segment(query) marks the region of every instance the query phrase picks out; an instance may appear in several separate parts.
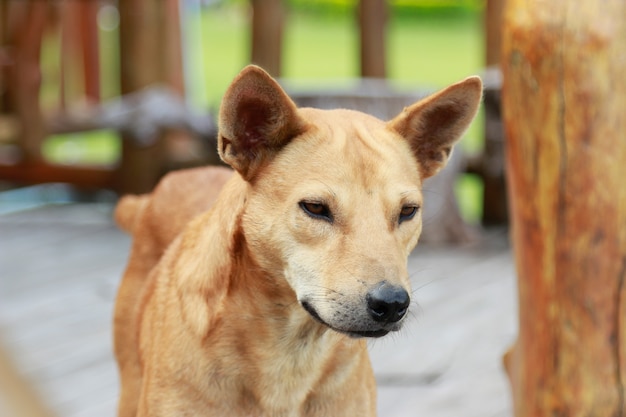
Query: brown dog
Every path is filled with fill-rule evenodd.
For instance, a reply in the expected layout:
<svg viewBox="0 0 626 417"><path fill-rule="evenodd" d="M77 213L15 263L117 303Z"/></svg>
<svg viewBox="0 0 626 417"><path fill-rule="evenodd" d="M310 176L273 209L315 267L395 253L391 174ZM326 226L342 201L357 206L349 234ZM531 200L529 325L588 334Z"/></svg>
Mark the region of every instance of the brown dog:
<svg viewBox="0 0 626 417"><path fill-rule="evenodd" d="M400 329L410 303L407 257L417 242L421 229L422 181L444 167L453 146L474 117L481 97L480 78L471 77L415 104L387 123L356 111L297 108L276 82L258 67L250 66L243 70L225 93L220 113L219 154L237 173L217 168L204 168L169 174L151 195L123 198L116 211L119 224L135 236L130 259L118 295L115 314L115 348L121 374L119 416L370 416L376 413L375 385L364 337L378 337Z"/></svg>

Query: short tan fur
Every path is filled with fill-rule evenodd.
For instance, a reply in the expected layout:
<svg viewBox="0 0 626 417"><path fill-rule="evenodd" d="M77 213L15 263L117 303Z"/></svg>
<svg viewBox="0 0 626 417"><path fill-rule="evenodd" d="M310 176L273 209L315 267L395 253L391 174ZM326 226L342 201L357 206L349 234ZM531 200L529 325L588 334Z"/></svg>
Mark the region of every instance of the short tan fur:
<svg viewBox="0 0 626 417"><path fill-rule="evenodd" d="M422 182L445 166L453 147L475 115L483 92L479 77L468 78L408 107L389 123L356 111L298 108L277 83L259 67L248 66L235 78L225 95L220 109L218 151L235 172L220 168L202 168L169 174L150 195L123 197L115 213L120 226L134 235L129 262L118 295L115 313L115 350L122 378L119 416L373 416L376 412L376 389L366 347L366 337L380 337L401 328L412 300L406 260L421 233Z"/></svg>

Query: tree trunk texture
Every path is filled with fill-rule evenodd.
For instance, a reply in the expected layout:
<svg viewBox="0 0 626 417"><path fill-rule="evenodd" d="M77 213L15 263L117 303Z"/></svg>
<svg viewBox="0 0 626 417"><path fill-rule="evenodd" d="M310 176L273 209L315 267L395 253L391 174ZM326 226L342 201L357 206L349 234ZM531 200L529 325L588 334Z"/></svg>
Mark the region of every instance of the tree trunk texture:
<svg viewBox="0 0 626 417"><path fill-rule="evenodd" d="M517 342L505 357L505 364L510 377L516 417L567 416L626 416L626 295L624 284L626 269L626 40L626 1L508 0L505 12L502 58L504 80L503 105L507 144L507 176L519 292L519 334Z"/></svg>

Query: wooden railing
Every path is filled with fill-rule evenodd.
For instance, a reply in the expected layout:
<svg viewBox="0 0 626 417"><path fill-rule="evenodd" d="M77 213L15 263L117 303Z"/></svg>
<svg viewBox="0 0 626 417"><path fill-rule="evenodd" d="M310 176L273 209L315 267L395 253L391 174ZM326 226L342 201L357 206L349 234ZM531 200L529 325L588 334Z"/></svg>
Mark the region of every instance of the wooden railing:
<svg viewBox="0 0 626 417"><path fill-rule="evenodd" d="M108 94L100 90L102 69L96 20L99 8L106 4L99 0L6 0L0 4L0 180L23 184L50 182L67 182L81 187L108 188L121 192L143 192L149 190L166 170L170 169L172 157L167 149L169 136L182 137L189 143L199 136L214 140L215 125L196 123L199 117L190 113L181 99L184 94L178 0L127 0L109 3L119 12L119 69L115 69L119 82L120 103L130 109L136 107L138 97L154 97L145 90L158 86L157 92L168 92L160 98L181 117L155 129L152 138L141 137L131 117L123 124L119 118L111 123L111 106L101 101ZM42 142L51 134L102 128L113 129L121 138L121 155L118 164L107 167L56 165L41 157ZM499 120L499 86L492 83L487 95L487 137L485 155L471 164L471 170L485 179L484 222L500 224L506 221L506 204L502 163L502 137ZM265 67L273 76L280 76L282 39L286 11L281 0L251 1L252 47L250 61ZM358 10L360 33L360 72L363 77L385 78L385 28L388 12L385 0L361 0ZM42 41L50 36L51 28L55 29L60 48L60 71L55 112L43 112L40 98ZM502 6L500 0L487 1L485 17L487 40L486 65L497 65L499 58L499 24ZM77 114L73 111L75 102L90 103ZM79 81L66 82L73 73ZM141 102L142 114L149 105ZM204 115L205 120L212 120L209 115Z"/></svg>
<svg viewBox="0 0 626 417"><path fill-rule="evenodd" d="M102 2L94 0L25 1L9 0L0 3L0 63L1 67L0 126L0 144L4 145L0 154L0 179L21 184L52 182L64 182L83 187L108 188L123 192L139 192L149 190L164 171L163 135L170 134L164 130L157 131L151 140L138 140L129 126L104 126L97 119L103 112L101 106L99 47L97 14ZM119 93L124 97L154 86L167 86L174 97L183 95L183 87L178 10L178 0L149 1L145 0L126 0L119 3ZM122 153L119 163L108 167L56 165L42 157L42 145L47 136L60 132L79 131L85 128L85 115L74 117L70 104L77 101L89 103L80 113L88 112L95 127L108 127L116 129L122 138ZM51 39L60 44L58 60L60 72L55 108L44 114L41 101L42 67L40 60L43 42ZM78 60L81 65L72 66Z"/></svg>

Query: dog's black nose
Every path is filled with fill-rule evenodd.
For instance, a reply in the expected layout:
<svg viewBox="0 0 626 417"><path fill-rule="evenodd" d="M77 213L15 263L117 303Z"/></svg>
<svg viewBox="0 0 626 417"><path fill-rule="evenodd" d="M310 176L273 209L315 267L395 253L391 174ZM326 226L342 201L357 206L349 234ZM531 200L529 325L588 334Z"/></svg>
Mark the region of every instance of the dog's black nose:
<svg viewBox="0 0 626 417"><path fill-rule="evenodd" d="M399 321L406 313L411 300L406 290L401 287L392 285L385 281L383 281L367 293L366 299L370 316L377 322L390 323Z"/></svg>

